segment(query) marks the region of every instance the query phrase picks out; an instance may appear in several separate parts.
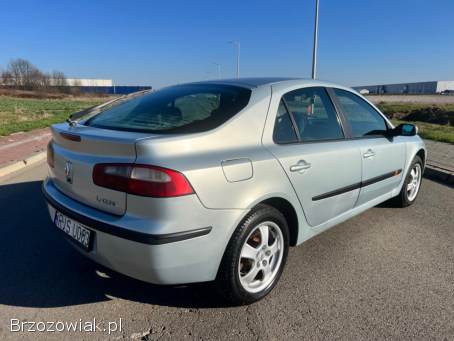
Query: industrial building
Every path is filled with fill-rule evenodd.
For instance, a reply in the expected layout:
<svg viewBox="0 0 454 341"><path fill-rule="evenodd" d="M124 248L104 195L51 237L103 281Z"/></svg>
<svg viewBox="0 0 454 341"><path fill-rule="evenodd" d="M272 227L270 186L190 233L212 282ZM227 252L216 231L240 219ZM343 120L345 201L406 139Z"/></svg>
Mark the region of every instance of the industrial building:
<svg viewBox="0 0 454 341"><path fill-rule="evenodd" d="M76 87L83 93L91 93L114 94L120 94L120 95L132 93L138 91L146 90L151 89L151 86L133 86L115 85L111 79L82 79L66 78L66 86L72 87Z"/></svg>
<svg viewBox="0 0 454 341"><path fill-rule="evenodd" d="M454 81L428 81L426 82L403 83L395 84L386 84L374 85L358 86L352 87L356 90L361 93L368 94L441 94L454 93Z"/></svg>
<svg viewBox="0 0 454 341"><path fill-rule="evenodd" d="M60 79L48 78L49 83L45 86L67 88L70 90L75 89L79 92L84 93L113 94L122 95L144 90L148 90L152 88L151 86L141 86L119 85L115 85L111 79L86 79L72 78ZM14 79L10 78L6 80L0 78L0 87L7 88L12 88L16 87Z"/></svg>
<svg viewBox="0 0 454 341"><path fill-rule="evenodd" d="M69 86L113 86L113 81L110 79L92 79L66 78L66 84Z"/></svg>

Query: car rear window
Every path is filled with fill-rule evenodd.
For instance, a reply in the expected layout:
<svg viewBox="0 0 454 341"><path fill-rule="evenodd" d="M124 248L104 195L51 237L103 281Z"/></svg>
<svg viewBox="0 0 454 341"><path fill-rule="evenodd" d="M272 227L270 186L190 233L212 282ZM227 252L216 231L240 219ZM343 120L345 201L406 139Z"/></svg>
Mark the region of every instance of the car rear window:
<svg viewBox="0 0 454 341"><path fill-rule="evenodd" d="M245 88L227 85L203 84L194 84L169 87L155 92L148 93L111 107L91 118L84 123L87 125L107 129L145 132L161 134L170 133L195 133L213 129L221 125L244 108L249 102L251 91Z"/></svg>

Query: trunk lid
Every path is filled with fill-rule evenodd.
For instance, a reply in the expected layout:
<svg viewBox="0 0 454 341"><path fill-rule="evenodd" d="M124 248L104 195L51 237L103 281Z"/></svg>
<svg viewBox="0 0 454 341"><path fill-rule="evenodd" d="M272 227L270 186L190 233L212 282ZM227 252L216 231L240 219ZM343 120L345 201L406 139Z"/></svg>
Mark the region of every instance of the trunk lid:
<svg viewBox="0 0 454 341"><path fill-rule="evenodd" d="M108 130L80 125L71 128L66 124L57 124L52 127L54 158L54 167L50 169L50 176L58 189L68 196L84 204L112 214L123 215L126 210L126 193L98 186L93 183L92 174L94 165L100 163L133 163L136 158L135 142L151 135L147 134Z"/></svg>

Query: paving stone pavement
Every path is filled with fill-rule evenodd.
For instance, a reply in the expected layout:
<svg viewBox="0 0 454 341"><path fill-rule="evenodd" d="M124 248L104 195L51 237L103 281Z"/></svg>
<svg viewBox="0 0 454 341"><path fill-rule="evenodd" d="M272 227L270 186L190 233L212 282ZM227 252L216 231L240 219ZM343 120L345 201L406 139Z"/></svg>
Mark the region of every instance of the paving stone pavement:
<svg viewBox="0 0 454 341"><path fill-rule="evenodd" d="M45 128L43 129L39 129L27 132L16 133L8 136L0 137L0 168L2 168L19 161L22 161L32 156L46 151L47 144L51 137L50 128Z"/></svg>
<svg viewBox="0 0 454 341"><path fill-rule="evenodd" d="M425 143L428 150L428 160L427 160L429 164L437 167L442 168L454 173L454 145L446 143L429 140L424 140Z"/></svg>

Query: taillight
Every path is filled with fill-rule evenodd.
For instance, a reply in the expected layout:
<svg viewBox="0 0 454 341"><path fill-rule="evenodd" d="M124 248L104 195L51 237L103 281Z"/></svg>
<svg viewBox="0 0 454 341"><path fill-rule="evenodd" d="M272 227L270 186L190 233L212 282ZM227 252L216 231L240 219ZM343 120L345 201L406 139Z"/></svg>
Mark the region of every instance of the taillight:
<svg viewBox="0 0 454 341"><path fill-rule="evenodd" d="M131 171L132 165L126 164L97 164L94 168L92 178L93 176L93 181L96 185L120 191L127 192L128 190L128 184L129 178Z"/></svg>
<svg viewBox="0 0 454 341"><path fill-rule="evenodd" d="M183 174L177 171L161 167L155 166L135 164L98 164L94 166L93 175L93 181L96 185L141 196L158 197L173 197L186 195L195 193L194 192L189 182Z"/></svg>
<svg viewBox="0 0 454 341"><path fill-rule="evenodd" d="M47 161L48 165L52 168L54 168L54 155L53 142L51 139L47 145Z"/></svg>

